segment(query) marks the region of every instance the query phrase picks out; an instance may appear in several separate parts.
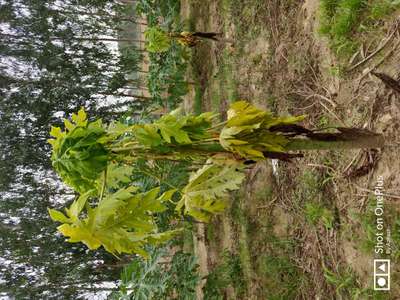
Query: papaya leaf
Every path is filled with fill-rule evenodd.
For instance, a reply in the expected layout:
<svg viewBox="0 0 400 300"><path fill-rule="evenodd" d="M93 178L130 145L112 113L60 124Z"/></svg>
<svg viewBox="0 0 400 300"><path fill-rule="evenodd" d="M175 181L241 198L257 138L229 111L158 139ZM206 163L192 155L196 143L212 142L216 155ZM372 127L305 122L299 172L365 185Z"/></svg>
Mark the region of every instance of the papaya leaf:
<svg viewBox="0 0 400 300"><path fill-rule="evenodd" d="M227 127L242 126L249 125L253 126L257 124L262 123L264 119L268 116L268 113L257 108L249 103L245 101L238 101L233 103L227 113L228 118Z"/></svg>
<svg viewBox="0 0 400 300"><path fill-rule="evenodd" d="M72 223L73 221L62 213L62 212L52 209L48 208L48 212L52 220L57 222L68 223Z"/></svg>
<svg viewBox="0 0 400 300"><path fill-rule="evenodd" d="M77 220L80 213L84 207L88 199L93 193L93 191L91 190L82 195L76 200L72 203L69 209L66 209L67 216L73 220Z"/></svg>
<svg viewBox="0 0 400 300"><path fill-rule="evenodd" d="M63 235L69 238L68 241L73 243L78 242L83 242L91 250L96 249L102 246L109 252L113 254L126 253L135 253L147 257L146 245L156 245L166 242L178 233L178 230L158 233L153 214L164 211L167 208L161 203L173 195L172 191L168 191L159 198L159 187L144 193L137 193L138 188L133 186L121 189L114 193L109 193L100 199L96 207L91 207L86 201L91 194L91 190L77 199L67 211L68 218L61 213L53 210L48 210L54 221L65 223L57 228ZM86 214L80 214L84 207L86 207Z"/></svg>
<svg viewBox="0 0 400 300"><path fill-rule="evenodd" d="M189 182L182 190L183 197L176 206L176 210L180 211L184 206L184 212L203 222L208 222L212 216L214 214L223 212L227 205L228 192L239 189L241 183L245 176L241 171L242 167L238 165L230 165L214 164L211 158L204 167L196 172L190 177Z"/></svg>
<svg viewBox="0 0 400 300"><path fill-rule="evenodd" d="M86 114L82 108L78 113L72 115L72 121L68 120L64 120L65 130L64 132L59 128L53 126L50 133L55 139L48 140L53 149L51 158L53 166L64 182L82 194L89 190L92 190L96 188L95 182L105 168L109 159L109 152L104 145L99 140L106 136L106 132L102 125L101 120L88 123Z"/></svg>
<svg viewBox="0 0 400 300"><path fill-rule="evenodd" d="M140 143L146 147L152 148L161 145L163 141L161 137L158 133L157 127L152 124L145 124L143 125L135 125L134 128L134 132L135 136L139 143Z"/></svg>
<svg viewBox="0 0 400 300"><path fill-rule="evenodd" d="M304 116L292 117L274 117L268 112L261 110L250 104L244 101L240 101L232 104L228 112L228 120L226 125L221 131L219 140L222 147L230 152L238 154L243 158L257 160L266 159L264 152L279 152L277 153L287 152L285 148L289 143L289 139L284 135L278 132L272 132L268 129L276 125L285 125L294 124L304 119Z"/></svg>
<svg viewBox="0 0 400 300"><path fill-rule="evenodd" d="M108 163L107 172L106 184L108 188L114 188L114 189L118 188L123 184L127 184L131 182L131 177L133 173L134 169L132 166L122 165L113 162L109 164ZM98 180L98 191L101 188L103 180Z"/></svg>
<svg viewBox="0 0 400 300"><path fill-rule="evenodd" d="M172 143L172 137L179 144L190 144L191 140L189 137L188 132L183 129L183 127L185 124L185 119L179 119L174 116L169 114L162 117L154 123L160 131L162 138L168 143Z"/></svg>
<svg viewBox="0 0 400 300"><path fill-rule="evenodd" d="M173 196L177 191L176 189L172 189L170 190L169 190L163 193L158 199L161 203L168 202L166 201L171 201Z"/></svg>
<svg viewBox="0 0 400 300"><path fill-rule="evenodd" d="M161 27L156 26L155 26L147 28L144 34L146 41L146 49L150 52L156 53L165 52L171 47L171 38L167 35L169 34L160 28Z"/></svg>

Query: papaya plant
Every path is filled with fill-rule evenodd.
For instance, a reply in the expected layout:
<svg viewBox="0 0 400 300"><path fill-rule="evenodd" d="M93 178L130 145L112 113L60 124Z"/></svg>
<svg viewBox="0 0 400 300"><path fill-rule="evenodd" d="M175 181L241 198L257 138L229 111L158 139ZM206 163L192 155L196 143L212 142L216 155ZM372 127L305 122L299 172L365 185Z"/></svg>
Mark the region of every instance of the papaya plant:
<svg viewBox="0 0 400 300"><path fill-rule="evenodd" d="M54 137L49 141L53 146L52 162L55 169L64 181L81 195L66 211L66 215L56 210L49 210L52 219L64 224L57 228L63 234L68 237L70 242L83 242L91 249L96 249L102 246L111 253L136 253L146 256L145 244L157 245L173 237L179 231L175 230L158 233L154 215L165 210L166 201L173 202L178 212L190 215L199 221L208 222L213 215L222 212L228 204L229 191L237 190L245 177L244 168L258 161L273 158L289 161L302 155L298 151L305 150L342 149L371 147L376 148L384 145L384 136L365 130L350 128L337 128L335 132L327 132L319 130L310 130L298 124L306 117L277 117L244 101L239 101L232 104L228 112L228 121L213 125L216 115L209 112L196 116L182 114L181 110L176 110L151 123L145 124L126 125L119 123L104 124L99 120L89 122L83 109L72 115L72 121L65 120L65 131L53 126L50 134ZM185 161L204 165L191 175L187 184L181 190L174 187L160 195L160 189L156 188L145 193L139 192L137 187L129 185L129 172L138 159L150 161L162 160ZM117 183L123 181L128 187L117 189Z"/></svg>
<svg viewBox="0 0 400 300"><path fill-rule="evenodd" d="M168 32L164 30L158 26L153 26L146 29L145 33L146 45L146 49L150 52L160 53L161 52L166 52L170 48L173 41L176 41L180 44L187 47L193 47L200 43L202 40L207 39L211 40L218 41L219 33L209 32L189 32L185 31L179 32Z"/></svg>

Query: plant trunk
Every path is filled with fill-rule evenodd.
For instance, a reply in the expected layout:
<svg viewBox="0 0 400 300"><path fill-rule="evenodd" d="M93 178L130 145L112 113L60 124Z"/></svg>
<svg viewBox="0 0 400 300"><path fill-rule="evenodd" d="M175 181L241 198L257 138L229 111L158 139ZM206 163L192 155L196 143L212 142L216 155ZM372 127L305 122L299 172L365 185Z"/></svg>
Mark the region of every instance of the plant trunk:
<svg viewBox="0 0 400 300"><path fill-rule="evenodd" d="M325 134L324 139L320 139L316 138L314 139L306 138L308 139L295 138L290 140L289 144L287 144L284 148L290 151L313 150L329 150L346 149L369 148L379 148L383 147L385 143L385 139L382 135L373 133L366 130L357 129L349 128L338 128L340 133Z"/></svg>

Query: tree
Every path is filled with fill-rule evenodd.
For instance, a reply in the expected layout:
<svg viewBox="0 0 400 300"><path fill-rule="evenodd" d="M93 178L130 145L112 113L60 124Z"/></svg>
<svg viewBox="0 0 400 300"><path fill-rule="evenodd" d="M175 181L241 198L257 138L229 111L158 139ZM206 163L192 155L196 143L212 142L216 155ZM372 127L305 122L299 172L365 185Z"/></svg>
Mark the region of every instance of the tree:
<svg viewBox="0 0 400 300"><path fill-rule="evenodd" d="M137 70L142 54L133 47L121 55L107 46L117 40L120 35L121 22L127 22L119 1L52 1L30 0L12 1L6 0L0 3L1 26L0 53L1 62L0 89L0 133L2 137L0 144L0 170L2 174L0 181L0 211L2 218L0 244L1 269L0 280L0 290L9 296L21 299L75 299L88 289L94 288L93 284L112 281L119 270L111 267L104 270L96 268L99 261L113 266L116 258L103 252L89 253L80 245L60 246L63 238L53 235L54 227L45 211L45 207L61 205L53 199L66 203L71 202L75 194L58 180L51 171L50 148L47 141L50 124L61 123L58 116L71 113L83 106L92 113L97 112L98 101L107 97L100 95L102 91L115 95L122 92L124 86L133 84L124 80L127 71ZM117 117L111 110L103 109L101 113L106 121ZM142 103L134 103L131 107L140 110ZM116 104L123 103L117 99ZM129 19L135 18L130 14Z"/></svg>

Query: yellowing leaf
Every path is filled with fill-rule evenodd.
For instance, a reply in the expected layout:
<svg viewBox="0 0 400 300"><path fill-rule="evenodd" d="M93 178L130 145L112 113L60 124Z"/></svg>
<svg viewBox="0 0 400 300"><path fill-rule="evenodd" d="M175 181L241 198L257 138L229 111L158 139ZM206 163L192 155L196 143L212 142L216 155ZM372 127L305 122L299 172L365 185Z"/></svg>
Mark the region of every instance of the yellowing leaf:
<svg viewBox="0 0 400 300"><path fill-rule="evenodd" d="M66 209L67 214L71 219L76 220L84 207L89 196L93 194L93 191L91 190L82 195L76 200L72 203L69 209Z"/></svg>
<svg viewBox="0 0 400 300"><path fill-rule="evenodd" d="M163 193L158 199L160 202L164 202L171 201L171 200L173 196L177 191L176 189L171 189L173 190L169 190Z"/></svg>
<svg viewBox="0 0 400 300"><path fill-rule="evenodd" d="M64 124L65 128L69 131L72 131L76 126L71 123L68 119L64 119Z"/></svg>
<svg viewBox="0 0 400 300"><path fill-rule="evenodd" d="M189 182L182 191L183 195L175 209L179 211L182 207L186 207L184 212L204 222L208 222L213 214L220 213L225 209L227 202L228 192L239 189L240 185L244 178L244 175L241 171L242 167L239 165L231 165L213 164L212 159L208 160L206 165L191 176Z"/></svg>
<svg viewBox="0 0 400 300"><path fill-rule="evenodd" d="M74 243L79 242L83 242L89 249L93 250L98 248L101 246L101 242L91 234L91 233L86 227L82 226L76 226L68 224L63 224L57 228L64 236L69 237L69 242Z"/></svg>
<svg viewBox="0 0 400 300"><path fill-rule="evenodd" d="M74 121L77 126L84 127L87 125L87 119L86 121L87 116L85 112L83 106L78 112L78 114L72 114L72 120Z"/></svg>
<svg viewBox="0 0 400 300"><path fill-rule="evenodd" d="M219 140L222 147L230 152L238 154L243 158L256 160L265 159L268 152L275 152L279 153L286 152L285 146L289 143L289 138L280 132L272 131L268 131L272 126L279 125L287 125L294 124L304 119L304 116L292 117L281 117L275 118L268 112L261 110L250 104L244 101L239 101L232 104L228 112L228 121L226 125L221 131Z"/></svg>
<svg viewBox="0 0 400 300"><path fill-rule="evenodd" d="M56 138L60 138L63 137L63 134L62 130L58 127L56 127L52 126L51 128L50 135Z"/></svg>
<svg viewBox="0 0 400 300"><path fill-rule="evenodd" d="M233 103L228 111L228 119L227 126L230 127L237 126L254 125L263 121L268 114L268 113L257 108L249 103L245 101L239 101Z"/></svg>
<svg viewBox="0 0 400 300"><path fill-rule="evenodd" d="M48 208L48 211L50 216L53 221L64 223L71 223L72 221L61 212L53 209Z"/></svg>

